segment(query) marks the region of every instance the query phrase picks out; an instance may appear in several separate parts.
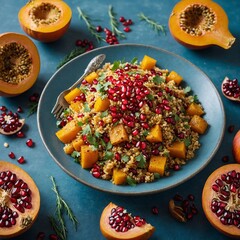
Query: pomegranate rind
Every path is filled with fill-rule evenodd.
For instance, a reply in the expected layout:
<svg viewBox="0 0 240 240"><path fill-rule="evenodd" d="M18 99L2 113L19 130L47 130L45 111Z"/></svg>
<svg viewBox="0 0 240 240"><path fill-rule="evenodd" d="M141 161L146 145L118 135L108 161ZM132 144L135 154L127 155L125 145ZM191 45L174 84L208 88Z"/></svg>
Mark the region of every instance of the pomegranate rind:
<svg viewBox="0 0 240 240"><path fill-rule="evenodd" d="M240 163L240 130L239 130L234 137L233 140L232 146L232 150L234 158L237 163Z"/></svg>
<svg viewBox="0 0 240 240"><path fill-rule="evenodd" d="M16 224L13 226L8 228L4 227L5 228L0 228L0 237L3 238L8 238L15 237L23 233L29 229L33 224L37 218L40 208L40 193L37 186L33 180L30 175L21 168L14 164L4 161L0 160L0 172L5 171L10 171L16 174L18 178L18 179L22 179L23 181L27 183L32 193L31 194L32 202L31 200L32 205L32 209L25 209L25 213L20 213L17 209L13 207L11 202L9 201L7 206L13 210L18 212L19 216L16 220ZM31 222L26 226L21 226L21 222L28 217L32 218L31 219Z"/></svg>
<svg viewBox="0 0 240 240"><path fill-rule="evenodd" d="M116 232L115 229L111 228L111 227L108 222L109 222L109 216L111 215L111 211L112 209L117 207L117 205L111 202L104 208L104 209L101 215L100 220L100 229L104 237L109 240L145 240L149 239L152 235L154 233L155 229L151 224L147 223L140 227L135 226L135 227L131 229L126 232Z"/></svg>
<svg viewBox="0 0 240 240"><path fill-rule="evenodd" d="M238 172L240 172L240 164L228 164L221 167L220 167L210 174L210 175L207 179L203 188L202 195L202 204L203 210L206 216L206 217L213 227L215 228L222 233L228 236L235 238L239 238L240 236L240 229L233 225L226 225L222 224L217 216L212 212L211 207L211 202L214 196L214 191L212 190L212 186L217 179L221 177L221 175L230 171L234 170Z"/></svg>
<svg viewBox="0 0 240 240"><path fill-rule="evenodd" d="M25 119L19 119L19 123L20 121L22 123L21 127L18 128L14 131L8 132L2 131L4 130L0 128L0 134L7 135L12 135L16 133L21 130L23 126L25 123Z"/></svg>

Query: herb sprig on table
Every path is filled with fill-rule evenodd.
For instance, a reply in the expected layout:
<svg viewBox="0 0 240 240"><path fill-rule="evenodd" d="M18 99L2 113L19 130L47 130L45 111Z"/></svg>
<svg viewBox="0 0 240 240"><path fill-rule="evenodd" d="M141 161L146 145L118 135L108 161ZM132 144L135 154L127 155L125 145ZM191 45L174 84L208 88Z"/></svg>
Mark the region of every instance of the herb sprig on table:
<svg viewBox="0 0 240 240"><path fill-rule="evenodd" d="M77 7L78 12L81 19L83 19L86 24L88 29L93 36L95 37L98 42L103 41L105 42L105 39L97 32L96 31L96 27L93 25L91 20L89 16L84 12L83 11L80 7Z"/></svg>
<svg viewBox="0 0 240 240"><path fill-rule="evenodd" d="M67 238L67 230L64 218L64 213L66 213L68 217L71 221L73 224L75 228L76 231L78 222L70 207L69 207L67 203L60 195L55 182L54 177L51 176L50 178L52 182L53 186L52 190L55 192L56 196L56 208L55 215L53 216L49 216L50 223L52 227L58 236L61 240L66 240Z"/></svg>
<svg viewBox="0 0 240 240"><path fill-rule="evenodd" d="M147 16L143 13L140 13L138 16L140 20L147 22L153 29L155 31L158 33L162 32L165 36L166 34L165 26L164 26L160 24L156 21Z"/></svg>

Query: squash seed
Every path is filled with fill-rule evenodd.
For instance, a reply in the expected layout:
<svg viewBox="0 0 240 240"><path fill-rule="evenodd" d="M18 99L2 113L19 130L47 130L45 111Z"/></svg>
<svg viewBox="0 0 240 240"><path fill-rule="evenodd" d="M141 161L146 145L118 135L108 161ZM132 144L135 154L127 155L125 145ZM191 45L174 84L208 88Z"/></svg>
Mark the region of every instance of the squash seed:
<svg viewBox="0 0 240 240"><path fill-rule="evenodd" d="M214 28L214 26L216 22L216 16L214 12L209 8L206 6L198 4L192 4L184 10L180 15L180 19L179 21L181 29L187 33L193 36L198 36L202 35L206 32L211 32Z"/></svg>
<svg viewBox="0 0 240 240"><path fill-rule="evenodd" d="M16 42L12 42L10 43L3 45L5 46L0 46L0 80L13 84L17 84L30 75L30 73L32 65L32 59L27 49L22 45Z"/></svg>
<svg viewBox="0 0 240 240"><path fill-rule="evenodd" d="M59 8L52 4L48 3L41 3L41 4L35 7L31 8L29 15L34 23L38 26L41 25L49 25L56 22L60 19L61 15L61 11Z"/></svg>

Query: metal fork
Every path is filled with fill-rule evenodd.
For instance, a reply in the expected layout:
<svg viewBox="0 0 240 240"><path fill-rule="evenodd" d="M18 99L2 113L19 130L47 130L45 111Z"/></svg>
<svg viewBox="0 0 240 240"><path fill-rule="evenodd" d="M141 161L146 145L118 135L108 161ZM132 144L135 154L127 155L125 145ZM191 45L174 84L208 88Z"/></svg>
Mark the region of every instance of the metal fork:
<svg viewBox="0 0 240 240"><path fill-rule="evenodd" d="M57 119L60 119L62 113L69 105L65 99L64 96L69 93L72 89L76 88L83 80L86 76L97 69L98 69L105 59L105 54L100 54L95 57L90 61L83 74L71 87L61 92L57 98L56 102L51 112Z"/></svg>

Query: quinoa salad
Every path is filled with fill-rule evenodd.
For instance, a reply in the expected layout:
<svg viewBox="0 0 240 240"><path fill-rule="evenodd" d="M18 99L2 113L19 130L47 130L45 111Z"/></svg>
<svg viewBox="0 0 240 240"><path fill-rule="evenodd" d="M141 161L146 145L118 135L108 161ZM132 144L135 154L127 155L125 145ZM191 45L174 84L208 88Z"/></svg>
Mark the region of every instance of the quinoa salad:
<svg viewBox="0 0 240 240"><path fill-rule="evenodd" d="M157 64L157 60L145 55L140 61L135 58L130 61L116 61L112 63L106 63L100 68L86 77L78 88L72 90L65 98L70 107L65 110L57 124L58 129L56 135L59 140L64 143L63 151L74 159L83 168L89 171L93 177L110 181L114 184L121 185L133 185L152 182L171 175L171 172L181 170L188 161L194 158L196 150L200 148L200 135L204 134L209 126L204 118L205 112L197 96L192 93L190 86L186 86L181 75L173 70L161 69Z"/></svg>

